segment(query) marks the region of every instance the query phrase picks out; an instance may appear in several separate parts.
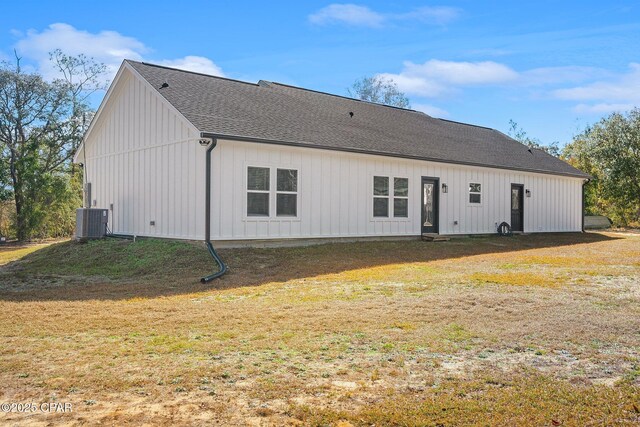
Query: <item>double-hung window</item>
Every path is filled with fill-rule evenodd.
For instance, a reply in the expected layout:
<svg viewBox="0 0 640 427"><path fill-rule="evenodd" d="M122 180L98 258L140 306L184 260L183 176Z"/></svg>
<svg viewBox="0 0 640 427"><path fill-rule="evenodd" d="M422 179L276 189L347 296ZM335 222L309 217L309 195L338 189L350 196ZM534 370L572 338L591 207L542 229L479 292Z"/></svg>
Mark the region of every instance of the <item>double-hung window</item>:
<svg viewBox="0 0 640 427"><path fill-rule="evenodd" d="M297 217L297 187L298 171L293 169L277 169L277 181L276 204L276 216L282 216Z"/></svg>
<svg viewBox="0 0 640 427"><path fill-rule="evenodd" d="M402 178L394 177L394 217L407 218L408 216L408 178Z"/></svg>
<svg viewBox="0 0 640 427"><path fill-rule="evenodd" d="M264 216L268 217L270 214L269 206L270 192L270 169L263 167L248 167L247 178L247 216Z"/></svg>
<svg viewBox="0 0 640 427"><path fill-rule="evenodd" d="M297 217L298 187L298 171L294 169L275 168L263 167L255 167L249 166L247 169L247 217L270 217L274 214L270 204L275 203L275 217ZM270 183L275 179L275 186Z"/></svg>
<svg viewBox="0 0 640 427"><path fill-rule="evenodd" d="M470 183L469 186L469 203L472 204L481 204L482 200L481 184L479 183Z"/></svg>
<svg viewBox="0 0 640 427"><path fill-rule="evenodd" d="M390 207L393 206L393 217L398 218L408 218L408 178L403 178L395 177L392 179L387 176L373 176L373 217L378 218L386 218L390 217Z"/></svg>
<svg viewBox="0 0 640 427"><path fill-rule="evenodd" d="M373 217L389 217L389 177L383 176L374 176L373 201Z"/></svg>

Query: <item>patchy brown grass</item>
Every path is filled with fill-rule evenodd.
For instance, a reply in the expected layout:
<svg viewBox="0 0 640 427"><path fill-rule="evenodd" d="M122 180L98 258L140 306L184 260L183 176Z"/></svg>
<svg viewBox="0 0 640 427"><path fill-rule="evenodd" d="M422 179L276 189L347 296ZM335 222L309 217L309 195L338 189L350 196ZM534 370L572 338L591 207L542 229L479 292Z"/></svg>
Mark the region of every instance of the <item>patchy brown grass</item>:
<svg viewBox="0 0 640 427"><path fill-rule="evenodd" d="M461 426L494 425L498 426L549 425L560 426L611 425L629 424L640 420L640 414L637 409L637 389L627 384L614 388L586 386L578 387L552 381L533 372L513 378L508 376L480 376L473 380L446 379L424 390L398 392L390 391L378 400L355 411L337 411L331 408L317 408L306 405L293 406L291 414L310 426L338 425L341 421L347 425L418 426L424 425Z"/></svg>
<svg viewBox="0 0 640 427"><path fill-rule="evenodd" d="M40 249L46 245L41 245L21 246L17 247L13 245L8 245L4 246L0 246L0 266L8 263L22 258L27 255Z"/></svg>
<svg viewBox="0 0 640 427"><path fill-rule="evenodd" d="M547 287L557 287L564 284L564 278L557 276L551 276L547 274L539 274L523 271L521 272L493 273L485 272L472 273L469 277L472 280L480 284L486 284L486 283L503 285L524 286Z"/></svg>
<svg viewBox="0 0 640 427"><path fill-rule="evenodd" d="M214 265L200 244L151 240L134 242L111 240L83 245L66 242L32 248L3 248L0 253L0 402L72 402L72 414L0 413L0 423L46 425L50 423L188 425L216 422L225 425L628 425L640 423L640 235L591 233L452 240L446 243L384 242L337 244L300 248L221 250L231 269L225 278L205 286L197 282Z"/></svg>

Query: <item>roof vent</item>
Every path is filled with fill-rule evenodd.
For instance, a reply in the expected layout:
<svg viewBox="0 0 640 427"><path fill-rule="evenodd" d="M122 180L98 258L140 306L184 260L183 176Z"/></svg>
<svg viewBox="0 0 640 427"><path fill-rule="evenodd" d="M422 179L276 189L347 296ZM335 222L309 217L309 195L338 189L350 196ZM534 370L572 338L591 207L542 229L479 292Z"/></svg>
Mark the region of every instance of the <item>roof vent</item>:
<svg viewBox="0 0 640 427"><path fill-rule="evenodd" d="M162 89L165 88L169 87L169 86L168 82L164 81L166 82L163 82L160 88Z"/></svg>
<svg viewBox="0 0 640 427"><path fill-rule="evenodd" d="M352 118L354 116L354 112L349 112L350 117Z"/></svg>

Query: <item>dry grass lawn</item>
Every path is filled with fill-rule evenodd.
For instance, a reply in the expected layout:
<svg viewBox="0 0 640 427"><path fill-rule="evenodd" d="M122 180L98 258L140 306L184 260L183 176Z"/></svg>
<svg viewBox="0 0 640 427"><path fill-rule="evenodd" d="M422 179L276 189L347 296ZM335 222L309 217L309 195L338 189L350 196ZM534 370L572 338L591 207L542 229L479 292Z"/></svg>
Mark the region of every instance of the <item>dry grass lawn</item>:
<svg viewBox="0 0 640 427"><path fill-rule="evenodd" d="M85 244L66 242L30 247L0 247L0 402L71 402L72 413L0 413L0 424L15 425L200 425L391 425L414 426L500 425L563 426L640 424L640 235L629 233L588 233L454 239L440 244L415 241L331 244L301 248L220 250L231 269L228 275L205 286L198 283L199 277L210 272L214 264L201 244L155 240L125 241L113 239Z"/></svg>

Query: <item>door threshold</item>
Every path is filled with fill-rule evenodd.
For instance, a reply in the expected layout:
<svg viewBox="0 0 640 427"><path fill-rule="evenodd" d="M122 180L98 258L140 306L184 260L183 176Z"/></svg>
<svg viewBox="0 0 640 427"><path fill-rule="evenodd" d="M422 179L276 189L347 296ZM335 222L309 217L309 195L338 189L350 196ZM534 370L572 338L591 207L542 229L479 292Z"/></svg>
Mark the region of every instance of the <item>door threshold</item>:
<svg viewBox="0 0 640 427"><path fill-rule="evenodd" d="M425 241L439 242L444 241L449 241L450 239L449 237L438 235L440 234L432 233L423 233L422 236L422 240Z"/></svg>

